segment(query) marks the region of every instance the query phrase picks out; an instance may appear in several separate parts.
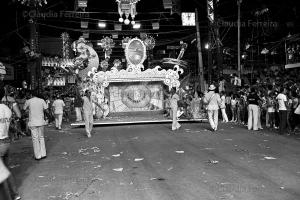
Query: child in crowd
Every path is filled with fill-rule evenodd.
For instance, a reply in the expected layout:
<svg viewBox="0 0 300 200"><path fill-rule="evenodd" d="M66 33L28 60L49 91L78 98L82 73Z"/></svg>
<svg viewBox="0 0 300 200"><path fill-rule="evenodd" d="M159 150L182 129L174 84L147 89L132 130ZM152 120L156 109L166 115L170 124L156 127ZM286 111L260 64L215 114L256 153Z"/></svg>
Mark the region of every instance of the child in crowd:
<svg viewBox="0 0 300 200"><path fill-rule="evenodd" d="M230 103L231 107L232 118L231 122L237 122L237 96L236 94L232 94Z"/></svg>
<svg viewBox="0 0 300 200"><path fill-rule="evenodd" d="M275 128L275 102L274 98L275 98L273 93L269 93L271 94L267 97L267 110L269 118L268 122L269 126L271 129L274 128Z"/></svg>

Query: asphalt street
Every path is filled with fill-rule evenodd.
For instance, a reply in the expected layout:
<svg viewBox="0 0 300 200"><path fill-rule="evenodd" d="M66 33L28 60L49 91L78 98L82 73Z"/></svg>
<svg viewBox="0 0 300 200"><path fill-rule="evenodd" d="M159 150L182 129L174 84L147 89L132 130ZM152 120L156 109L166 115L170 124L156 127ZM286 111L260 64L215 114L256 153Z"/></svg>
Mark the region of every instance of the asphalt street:
<svg viewBox="0 0 300 200"><path fill-rule="evenodd" d="M248 131L245 126L240 126L230 123L220 125L218 132L210 132L208 123L187 123L182 125L181 129L175 132L170 130L171 124L161 124L99 127L95 128L91 138L85 137L83 128L75 128L65 127L63 131L58 131L51 127L46 127L47 158L36 162L33 158L32 142L30 137L23 138L13 143L11 150L11 162L10 167L15 176L18 187L23 200L147 200L266 200L300 200L300 135L293 136L279 135L268 130L264 130L256 132Z"/></svg>

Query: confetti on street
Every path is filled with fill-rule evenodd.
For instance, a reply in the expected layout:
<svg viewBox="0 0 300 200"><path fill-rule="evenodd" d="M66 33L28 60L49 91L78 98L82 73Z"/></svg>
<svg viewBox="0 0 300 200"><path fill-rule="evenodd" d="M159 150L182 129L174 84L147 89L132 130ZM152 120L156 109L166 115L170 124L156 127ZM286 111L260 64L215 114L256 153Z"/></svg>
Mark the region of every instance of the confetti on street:
<svg viewBox="0 0 300 200"><path fill-rule="evenodd" d="M278 158L267 156L265 156L264 159L269 160L274 160Z"/></svg>
<svg viewBox="0 0 300 200"><path fill-rule="evenodd" d="M121 172L123 171L123 168L117 168L113 169L114 171Z"/></svg>
<svg viewBox="0 0 300 200"><path fill-rule="evenodd" d="M134 161L136 162L144 160L144 158L135 158Z"/></svg>

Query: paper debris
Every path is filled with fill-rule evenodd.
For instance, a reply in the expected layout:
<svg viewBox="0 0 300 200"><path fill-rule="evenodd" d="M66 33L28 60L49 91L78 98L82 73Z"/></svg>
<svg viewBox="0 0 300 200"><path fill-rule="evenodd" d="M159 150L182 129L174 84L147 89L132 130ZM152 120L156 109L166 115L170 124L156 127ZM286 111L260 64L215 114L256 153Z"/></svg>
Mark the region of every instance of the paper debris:
<svg viewBox="0 0 300 200"><path fill-rule="evenodd" d="M212 150L216 148L214 148L204 148L204 150Z"/></svg>
<svg viewBox="0 0 300 200"><path fill-rule="evenodd" d="M215 160L209 160L208 163L215 164L219 163L219 161Z"/></svg>
<svg viewBox="0 0 300 200"><path fill-rule="evenodd" d="M46 176L41 176L43 175L37 177L42 178Z"/></svg>
<svg viewBox="0 0 300 200"><path fill-rule="evenodd" d="M152 178L149 180L157 180L157 178Z"/></svg>
<svg viewBox="0 0 300 200"><path fill-rule="evenodd" d="M123 168L116 168L112 170L116 171L121 172L123 171Z"/></svg>
<svg viewBox="0 0 300 200"><path fill-rule="evenodd" d="M167 170L169 171L173 169L173 167L171 167Z"/></svg>
<svg viewBox="0 0 300 200"><path fill-rule="evenodd" d="M67 152L62 152L61 154L65 155L69 154Z"/></svg>
<svg viewBox="0 0 300 200"><path fill-rule="evenodd" d="M183 152L185 151L176 151L176 153L181 154L185 153Z"/></svg>
<svg viewBox="0 0 300 200"><path fill-rule="evenodd" d="M277 158L266 156L265 155L264 159L271 160L273 160Z"/></svg>
<svg viewBox="0 0 300 200"><path fill-rule="evenodd" d="M80 153L81 153L87 150L87 147L86 149L82 148L77 151Z"/></svg>
<svg viewBox="0 0 300 200"><path fill-rule="evenodd" d="M285 189L285 187L280 187L280 189Z"/></svg>
<svg viewBox="0 0 300 200"><path fill-rule="evenodd" d="M98 149L94 149L95 154L96 153L101 151Z"/></svg>
<svg viewBox="0 0 300 200"><path fill-rule="evenodd" d="M114 157L120 157L120 154L114 154L116 155L111 155Z"/></svg>
<svg viewBox="0 0 300 200"><path fill-rule="evenodd" d="M88 155L90 153L88 152L86 152L81 154L85 155Z"/></svg>
<svg viewBox="0 0 300 200"><path fill-rule="evenodd" d="M98 166L94 166L94 168L101 168L101 165L96 165Z"/></svg>
<svg viewBox="0 0 300 200"><path fill-rule="evenodd" d="M135 158L134 161L136 162L144 160L144 158Z"/></svg>
<svg viewBox="0 0 300 200"><path fill-rule="evenodd" d="M94 161L81 161L81 163L89 163L94 164L96 162Z"/></svg>

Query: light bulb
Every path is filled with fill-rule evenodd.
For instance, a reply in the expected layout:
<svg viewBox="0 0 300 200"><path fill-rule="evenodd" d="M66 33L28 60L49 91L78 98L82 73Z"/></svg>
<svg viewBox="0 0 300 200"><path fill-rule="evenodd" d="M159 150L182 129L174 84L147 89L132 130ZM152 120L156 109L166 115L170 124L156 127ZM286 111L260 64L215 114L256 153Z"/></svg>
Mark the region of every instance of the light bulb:
<svg viewBox="0 0 300 200"><path fill-rule="evenodd" d="M129 19L125 19L124 23L127 25L131 22L130 21Z"/></svg>
<svg viewBox="0 0 300 200"><path fill-rule="evenodd" d="M124 20L121 16L119 19L120 24L121 23L125 22L124 21Z"/></svg>

